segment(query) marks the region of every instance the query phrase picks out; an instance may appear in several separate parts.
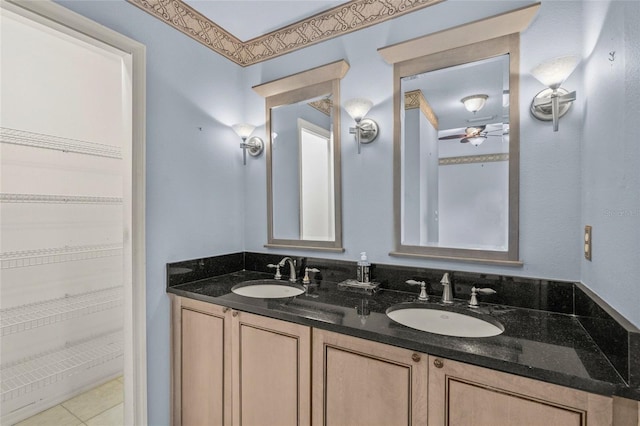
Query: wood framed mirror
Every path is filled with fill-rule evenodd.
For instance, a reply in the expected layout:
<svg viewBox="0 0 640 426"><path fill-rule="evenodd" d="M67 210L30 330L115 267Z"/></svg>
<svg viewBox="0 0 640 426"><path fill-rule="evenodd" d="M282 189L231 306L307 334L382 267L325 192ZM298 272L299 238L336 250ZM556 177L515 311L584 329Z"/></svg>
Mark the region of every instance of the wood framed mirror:
<svg viewBox="0 0 640 426"><path fill-rule="evenodd" d="M339 61L254 87L255 91L266 98L266 131L268 138L266 149L267 171L267 209L268 231L266 248L293 248L330 251L344 251L342 243L341 188L340 134L340 80L350 68L345 61Z"/></svg>
<svg viewBox="0 0 640 426"><path fill-rule="evenodd" d="M535 5L381 49L380 54L394 66L394 218L395 248L389 255L468 261L519 266L519 192L519 33L531 20L540 5Z"/></svg>

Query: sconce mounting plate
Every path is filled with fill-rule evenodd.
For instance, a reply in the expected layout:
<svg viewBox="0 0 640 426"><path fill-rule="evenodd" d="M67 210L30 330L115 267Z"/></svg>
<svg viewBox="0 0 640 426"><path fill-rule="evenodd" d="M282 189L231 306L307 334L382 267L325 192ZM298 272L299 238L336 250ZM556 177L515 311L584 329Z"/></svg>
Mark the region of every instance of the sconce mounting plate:
<svg viewBox="0 0 640 426"><path fill-rule="evenodd" d="M248 152L251 156L256 157L263 153L264 147L264 143L262 139L256 136L252 136L246 143Z"/></svg>
<svg viewBox="0 0 640 426"><path fill-rule="evenodd" d="M368 118L364 118L359 122L360 134L360 143L367 144L373 142L377 138L379 130L378 125L374 120Z"/></svg>
<svg viewBox="0 0 640 426"><path fill-rule="evenodd" d="M552 121L553 119L551 96L554 90L548 87L537 94L532 101L530 109L532 115L542 121ZM572 105L572 102L559 102L558 118L566 114ZM556 93L561 97L570 93L563 88L558 88Z"/></svg>

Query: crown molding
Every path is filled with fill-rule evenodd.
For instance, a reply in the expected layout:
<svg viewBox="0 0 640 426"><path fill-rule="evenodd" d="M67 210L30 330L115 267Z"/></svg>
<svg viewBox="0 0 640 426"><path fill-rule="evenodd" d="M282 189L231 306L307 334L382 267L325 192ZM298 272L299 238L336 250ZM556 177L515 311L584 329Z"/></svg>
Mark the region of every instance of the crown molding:
<svg viewBox="0 0 640 426"><path fill-rule="evenodd" d="M541 3L536 3L531 5L455 27L440 31L396 44L378 49L379 53L387 63L393 64L424 56L449 50L479 42L521 32L528 27L540 8Z"/></svg>
<svg viewBox="0 0 640 426"><path fill-rule="evenodd" d="M351 66L344 60L340 60L335 62L298 73L258 85L251 87L255 92L265 98L287 92L307 87L336 79L342 79Z"/></svg>
<svg viewBox="0 0 640 426"><path fill-rule="evenodd" d="M317 43L374 25L447 0L356 0L348 2L274 31L247 41L242 41L222 28L181 0L127 0L127 1L166 23L235 63L244 67L283 55Z"/></svg>

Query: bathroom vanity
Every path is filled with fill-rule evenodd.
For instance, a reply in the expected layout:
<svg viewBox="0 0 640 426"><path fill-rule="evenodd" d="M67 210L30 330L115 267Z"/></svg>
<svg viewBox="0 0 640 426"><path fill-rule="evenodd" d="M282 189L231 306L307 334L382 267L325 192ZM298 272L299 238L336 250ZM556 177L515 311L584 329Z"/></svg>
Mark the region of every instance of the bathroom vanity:
<svg viewBox="0 0 640 426"><path fill-rule="evenodd" d="M342 273L340 267L324 266L323 280L313 280L305 294L287 298L258 298L236 295L230 290L241 281L272 278L273 274L251 270L246 256L222 256L218 262L191 261L168 265L170 296L172 300L172 413L173 425L202 424L451 424L637 425L640 389L628 386L575 317L546 311L482 303L481 310L504 326L502 335L483 338L452 337L414 330L390 320L384 312L389 306L417 299L416 288L406 291L392 281L385 280L384 289L373 295L340 290L336 282L330 281ZM432 302L437 301L434 282L430 280ZM272 255L253 255L260 263ZM418 278L423 270L404 271Z"/></svg>

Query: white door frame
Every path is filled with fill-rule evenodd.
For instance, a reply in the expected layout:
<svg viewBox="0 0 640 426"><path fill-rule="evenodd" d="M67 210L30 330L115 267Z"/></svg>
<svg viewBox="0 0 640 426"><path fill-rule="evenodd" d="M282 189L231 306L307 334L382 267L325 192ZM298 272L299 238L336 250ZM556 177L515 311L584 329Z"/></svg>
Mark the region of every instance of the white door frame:
<svg viewBox="0 0 640 426"><path fill-rule="evenodd" d="M123 148L131 150L132 168L129 172L131 187L124 189L124 199L130 198L129 213L125 212L125 221L131 224L132 233L123 237L131 239L130 250L124 249L125 265L130 264L130 274L124 281L124 425L147 425L146 334L146 273L145 244L145 179L146 57L146 49L144 45L99 24L51 1L0 0L1 7L39 23L90 43L97 40L131 55L132 63L132 146Z"/></svg>

